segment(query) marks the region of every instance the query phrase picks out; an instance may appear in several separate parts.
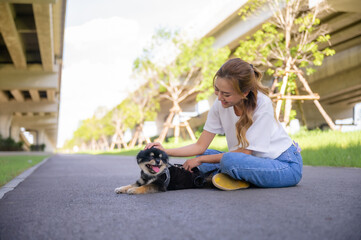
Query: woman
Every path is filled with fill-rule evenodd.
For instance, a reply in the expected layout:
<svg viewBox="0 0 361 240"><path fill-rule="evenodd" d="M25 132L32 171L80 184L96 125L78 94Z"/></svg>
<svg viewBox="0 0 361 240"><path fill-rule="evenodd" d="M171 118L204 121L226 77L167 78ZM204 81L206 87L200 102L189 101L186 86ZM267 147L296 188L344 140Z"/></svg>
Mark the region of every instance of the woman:
<svg viewBox="0 0 361 240"><path fill-rule="evenodd" d="M232 190L249 187L250 183L259 187L286 187L296 185L302 178L302 158L297 147L293 145L292 141L275 117L272 102L268 96L268 90L259 82L262 76L260 72L250 64L238 58L228 60L218 71L213 78L215 93L218 97L209 111L203 132L196 143L183 147L171 149L166 149L159 143L148 143L145 148L157 147L171 156L181 157L198 156L187 160L183 165L185 169L191 171L195 166L204 174L213 174L212 182L217 187L224 190ZM217 134L225 134L229 151L225 153L215 150L206 150Z"/></svg>

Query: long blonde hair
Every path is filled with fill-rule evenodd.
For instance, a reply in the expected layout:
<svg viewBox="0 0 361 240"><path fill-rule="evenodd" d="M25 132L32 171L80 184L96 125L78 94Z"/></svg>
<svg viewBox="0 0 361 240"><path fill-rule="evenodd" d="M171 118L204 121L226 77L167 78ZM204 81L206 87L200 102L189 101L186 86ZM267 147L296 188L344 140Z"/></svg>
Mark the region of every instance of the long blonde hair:
<svg viewBox="0 0 361 240"><path fill-rule="evenodd" d="M246 137L246 133L249 128L253 123L253 113L257 105L257 91L260 91L268 96L269 89L261 84L262 73L251 64L244 61L239 58L233 58L224 63L220 69L218 70L213 79L213 85L218 77L229 81L238 94L244 95L245 93L249 92L245 99L244 98L243 103L241 106L242 113L239 120L237 121L236 126L237 133L238 145L242 144L242 149L244 149L250 145Z"/></svg>

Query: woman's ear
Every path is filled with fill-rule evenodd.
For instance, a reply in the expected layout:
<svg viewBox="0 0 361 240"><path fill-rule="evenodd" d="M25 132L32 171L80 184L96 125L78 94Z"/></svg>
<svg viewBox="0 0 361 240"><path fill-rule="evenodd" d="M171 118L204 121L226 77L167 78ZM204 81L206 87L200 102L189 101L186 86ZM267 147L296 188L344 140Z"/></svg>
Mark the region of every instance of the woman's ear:
<svg viewBox="0 0 361 240"><path fill-rule="evenodd" d="M244 94L243 97L246 98L247 98L247 97L250 92L251 91L247 91L242 94Z"/></svg>

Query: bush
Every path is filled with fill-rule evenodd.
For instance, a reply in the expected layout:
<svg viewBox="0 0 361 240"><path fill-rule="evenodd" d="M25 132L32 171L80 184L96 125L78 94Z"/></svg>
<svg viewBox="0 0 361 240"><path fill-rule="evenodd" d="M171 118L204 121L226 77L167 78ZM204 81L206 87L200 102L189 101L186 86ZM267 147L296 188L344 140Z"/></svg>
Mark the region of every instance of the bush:
<svg viewBox="0 0 361 240"><path fill-rule="evenodd" d="M23 151L23 145L24 143L20 141L21 142L17 142L10 137L6 138L2 138L1 134L0 136L0 151Z"/></svg>
<svg viewBox="0 0 361 240"><path fill-rule="evenodd" d="M45 150L45 146L47 145L43 144L40 144L38 145L31 145L30 148L31 151L44 151Z"/></svg>

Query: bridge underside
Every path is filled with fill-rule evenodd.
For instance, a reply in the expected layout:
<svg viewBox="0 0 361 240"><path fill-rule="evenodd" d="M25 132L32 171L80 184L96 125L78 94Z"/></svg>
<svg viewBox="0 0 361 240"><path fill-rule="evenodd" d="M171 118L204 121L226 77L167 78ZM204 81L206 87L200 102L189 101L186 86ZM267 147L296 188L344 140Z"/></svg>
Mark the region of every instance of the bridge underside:
<svg viewBox="0 0 361 240"><path fill-rule="evenodd" d="M15 141L24 140L23 129L34 134L34 144L46 144L46 151L52 151L56 146L59 106L64 29L66 0L5 0L0 3L0 124L0 133L3 138L12 137Z"/></svg>

